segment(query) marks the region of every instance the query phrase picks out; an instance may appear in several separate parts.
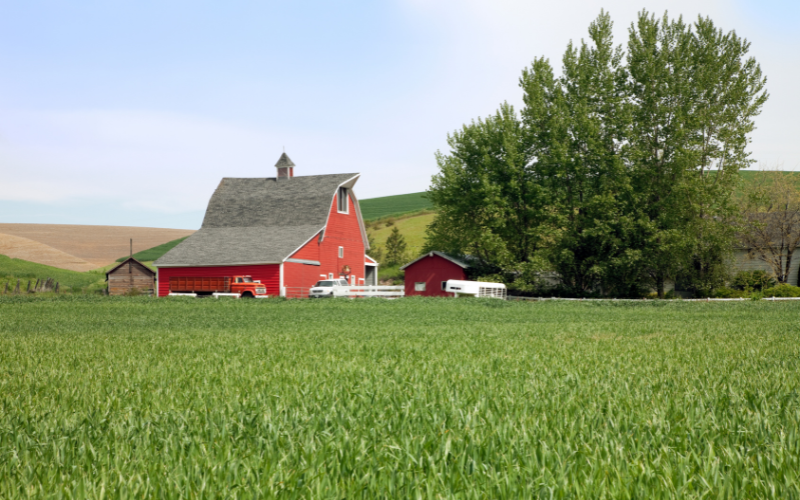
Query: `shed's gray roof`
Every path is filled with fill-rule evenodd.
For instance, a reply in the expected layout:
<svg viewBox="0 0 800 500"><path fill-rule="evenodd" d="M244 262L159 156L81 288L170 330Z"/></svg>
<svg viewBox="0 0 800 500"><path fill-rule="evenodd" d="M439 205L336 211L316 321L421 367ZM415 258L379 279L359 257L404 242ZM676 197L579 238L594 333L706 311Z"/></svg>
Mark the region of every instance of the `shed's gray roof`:
<svg viewBox="0 0 800 500"><path fill-rule="evenodd" d="M292 177L287 179L265 178L223 178L209 202L201 229L158 259L154 264L161 267L182 266L202 266L271 263L281 262L302 245L324 229L334 196L338 187L343 184L352 185L359 174L335 174L329 175Z"/></svg>

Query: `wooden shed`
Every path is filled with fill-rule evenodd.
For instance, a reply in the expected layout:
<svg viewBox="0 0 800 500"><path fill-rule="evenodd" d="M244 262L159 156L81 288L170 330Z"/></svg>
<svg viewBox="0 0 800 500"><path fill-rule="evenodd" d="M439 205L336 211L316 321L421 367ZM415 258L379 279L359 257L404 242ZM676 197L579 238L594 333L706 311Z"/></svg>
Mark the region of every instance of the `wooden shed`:
<svg viewBox="0 0 800 500"><path fill-rule="evenodd" d="M106 274L106 280L108 283L108 291L109 295L124 295L133 289L137 289L144 294L152 294L155 289L155 279L156 273L148 267L133 257L130 257L118 265L111 269Z"/></svg>

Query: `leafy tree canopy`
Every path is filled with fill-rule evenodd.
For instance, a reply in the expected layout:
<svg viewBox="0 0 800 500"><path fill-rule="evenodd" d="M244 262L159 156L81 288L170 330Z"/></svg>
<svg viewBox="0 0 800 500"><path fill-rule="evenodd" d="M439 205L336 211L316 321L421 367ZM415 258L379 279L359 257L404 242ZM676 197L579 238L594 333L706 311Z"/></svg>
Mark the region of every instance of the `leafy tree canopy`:
<svg viewBox="0 0 800 500"><path fill-rule="evenodd" d="M731 199L740 169L752 163L746 148L757 116L767 98L765 78L755 60L747 56L749 42L716 27L710 19L701 17L692 25L664 16L659 19L643 10L629 30L627 50L613 44L611 17L603 11L590 26L588 40L567 46L559 77L545 58L535 59L520 77L524 106L519 112L505 102L494 115L474 121L448 136L449 154L437 153L439 173L434 176L428 195L439 211L427 234L427 249L475 255L511 281L540 274L531 269L555 271L564 293L575 295L637 296L654 287L663 295L666 280L682 280L698 291L717 287L724 276L726 255L735 236L730 221L737 209Z"/></svg>

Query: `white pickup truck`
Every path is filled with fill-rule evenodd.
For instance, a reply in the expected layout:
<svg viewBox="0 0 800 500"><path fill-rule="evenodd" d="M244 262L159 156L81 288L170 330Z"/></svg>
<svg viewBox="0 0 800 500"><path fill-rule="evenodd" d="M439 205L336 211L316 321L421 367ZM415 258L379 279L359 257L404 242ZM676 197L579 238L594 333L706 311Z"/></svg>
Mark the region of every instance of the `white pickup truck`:
<svg viewBox="0 0 800 500"><path fill-rule="evenodd" d="M349 286L347 280L343 279L334 279L330 280L322 280L317 282L309 291L309 298L317 298L340 297L348 296L349 292Z"/></svg>

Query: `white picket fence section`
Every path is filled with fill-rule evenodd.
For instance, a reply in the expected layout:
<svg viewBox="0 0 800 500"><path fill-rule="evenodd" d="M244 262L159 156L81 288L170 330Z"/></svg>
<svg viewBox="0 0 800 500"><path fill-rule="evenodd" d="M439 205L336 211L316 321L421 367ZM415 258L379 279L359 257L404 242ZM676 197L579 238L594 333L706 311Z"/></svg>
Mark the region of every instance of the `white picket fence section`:
<svg viewBox="0 0 800 500"><path fill-rule="evenodd" d="M355 297L373 297L396 298L403 297L405 294L405 286L352 286L350 287L337 287L342 296Z"/></svg>

